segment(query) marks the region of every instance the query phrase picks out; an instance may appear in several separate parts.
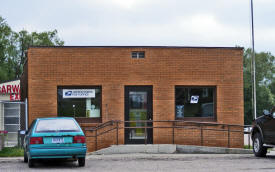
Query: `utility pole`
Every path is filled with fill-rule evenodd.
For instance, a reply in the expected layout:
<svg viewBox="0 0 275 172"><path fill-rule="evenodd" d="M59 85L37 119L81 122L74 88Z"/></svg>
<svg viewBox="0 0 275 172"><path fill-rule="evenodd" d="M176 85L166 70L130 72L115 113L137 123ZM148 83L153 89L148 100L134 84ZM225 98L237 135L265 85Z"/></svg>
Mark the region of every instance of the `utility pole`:
<svg viewBox="0 0 275 172"><path fill-rule="evenodd" d="M252 86L252 104L253 116L255 120L257 118L256 107L256 74L255 59L255 55L254 38L254 19L253 14L254 16L253 11L253 0L251 0L251 23L252 39L252 50L251 67L251 76L253 77L251 77L253 81Z"/></svg>

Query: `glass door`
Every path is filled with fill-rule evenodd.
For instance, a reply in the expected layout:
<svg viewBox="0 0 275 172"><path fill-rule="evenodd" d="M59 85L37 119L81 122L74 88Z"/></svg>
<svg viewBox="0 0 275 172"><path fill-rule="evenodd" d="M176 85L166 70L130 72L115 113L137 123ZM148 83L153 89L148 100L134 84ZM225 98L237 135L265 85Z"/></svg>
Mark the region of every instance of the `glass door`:
<svg viewBox="0 0 275 172"><path fill-rule="evenodd" d="M152 133L153 135L153 129L151 128L143 128L152 126L152 122L137 122L140 121L149 120L153 120L152 115L152 86L126 86L125 89L125 121L130 121L132 122L127 122L125 123L125 127L133 127L131 128L125 128L125 144L152 144L153 142Z"/></svg>

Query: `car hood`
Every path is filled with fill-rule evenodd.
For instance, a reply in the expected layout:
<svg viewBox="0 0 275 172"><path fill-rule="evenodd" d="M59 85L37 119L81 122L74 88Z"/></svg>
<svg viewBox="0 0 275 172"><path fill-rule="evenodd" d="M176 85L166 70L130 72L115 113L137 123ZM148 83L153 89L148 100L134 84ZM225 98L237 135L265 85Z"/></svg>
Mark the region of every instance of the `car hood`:
<svg viewBox="0 0 275 172"><path fill-rule="evenodd" d="M253 125L258 124L259 124L265 121L266 119L265 115L263 115L259 117L253 121Z"/></svg>

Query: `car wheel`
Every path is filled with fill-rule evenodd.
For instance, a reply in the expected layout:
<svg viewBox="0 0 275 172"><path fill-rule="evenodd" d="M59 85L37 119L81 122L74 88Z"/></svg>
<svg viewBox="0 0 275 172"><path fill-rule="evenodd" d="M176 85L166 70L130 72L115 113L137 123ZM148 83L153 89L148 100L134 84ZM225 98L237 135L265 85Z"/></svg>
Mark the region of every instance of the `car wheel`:
<svg viewBox="0 0 275 172"><path fill-rule="evenodd" d="M253 138L253 151L255 156L258 157L262 157L266 156L267 150L267 148L263 146L263 143L261 135L258 133L257 132Z"/></svg>
<svg viewBox="0 0 275 172"><path fill-rule="evenodd" d="M32 159L28 159L28 167L30 168L34 167L34 160Z"/></svg>
<svg viewBox="0 0 275 172"><path fill-rule="evenodd" d="M28 162L28 158L26 152L24 150L24 162L27 163Z"/></svg>
<svg viewBox="0 0 275 172"><path fill-rule="evenodd" d="M83 158L78 158L79 167L81 167L85 166L85 157Z"/></svg>

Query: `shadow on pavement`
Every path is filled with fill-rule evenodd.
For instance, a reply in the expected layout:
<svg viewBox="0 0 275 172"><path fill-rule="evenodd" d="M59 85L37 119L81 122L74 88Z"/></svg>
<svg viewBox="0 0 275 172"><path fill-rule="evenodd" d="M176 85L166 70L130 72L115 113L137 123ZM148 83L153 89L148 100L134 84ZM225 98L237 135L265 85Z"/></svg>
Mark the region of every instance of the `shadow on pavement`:
<svg viewBox="0 0 275 172"><path fill-rule="evenodd" d="M62 160L58 159L54 160L50 159L52 160L39 160L35 161L34 166L33 168L38 169L51 169L49 168L58 169L56 168L60 169L64 169L62 168L66 169L71 168L76 169L74 168L79 168L78 163L77 161L69 160L70 161L66 160Z"/></svg>
<svg viewBox="0 0 275 172"><path fill-rule="evenodd" d="M275 159L275 155L266 155L266 158L271 159Z"/></svg>

